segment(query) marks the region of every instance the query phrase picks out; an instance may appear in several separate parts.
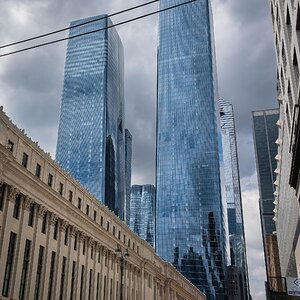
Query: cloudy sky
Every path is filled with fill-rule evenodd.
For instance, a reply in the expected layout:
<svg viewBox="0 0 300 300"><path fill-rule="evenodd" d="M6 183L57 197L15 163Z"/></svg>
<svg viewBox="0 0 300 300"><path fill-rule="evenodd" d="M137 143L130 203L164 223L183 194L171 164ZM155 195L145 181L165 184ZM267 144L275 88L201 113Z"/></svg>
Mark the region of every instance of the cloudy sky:
<svg viewBox="0 0 300 300"><path fill-rule="evenodd" d="M239 159L242 182L244 213L246 231L248 260L252 295L255 300L265 299L264 292L264 284L265 276L258 208L258 198L251 127L251 110L270 108L276 107L276 69L271 22L267 0L213 0L213 6L219 86L219 96L230 101L234 104L238 137ZM48 152L54 156L56 143L60 101L62 89L66 42L51 46L0 59L0 103L15 124L22 128ZM157 17L153 16L118 28L125 50L126 125L133 134L133 184L154 183L155 116ZM0 0L0 44L3 44L67 26L71 20L87 17L97 14L110 13L145 2L140 0L62 0ZM112 19L116 22L156 9L155 4L136 12Z"/></svg>

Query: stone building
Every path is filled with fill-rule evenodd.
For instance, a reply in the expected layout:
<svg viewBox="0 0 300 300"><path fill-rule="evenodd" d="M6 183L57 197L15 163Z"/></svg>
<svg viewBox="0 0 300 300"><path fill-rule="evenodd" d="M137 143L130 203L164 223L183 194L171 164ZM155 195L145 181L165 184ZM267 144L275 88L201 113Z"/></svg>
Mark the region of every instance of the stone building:
<svg viewBox="0 0 300 300"><path fill-rule="evenodd" d="M200 300L207 298L195 287L172 266L158 257L150 246L130 230L128 226L89 193L74 179L60 168L56 162L11 122L1 107L0 116L0 281L0 299L83 299L106 300L121 299L121 270L123 269L122 299L135 300L151 299ZM116 249L128 255L122 259Z"/></svg>

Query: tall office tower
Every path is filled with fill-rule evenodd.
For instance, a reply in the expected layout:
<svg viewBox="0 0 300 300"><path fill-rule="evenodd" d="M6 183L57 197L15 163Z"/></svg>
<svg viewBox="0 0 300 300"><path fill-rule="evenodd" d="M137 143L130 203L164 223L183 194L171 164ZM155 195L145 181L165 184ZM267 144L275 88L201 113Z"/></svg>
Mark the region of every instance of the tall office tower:
<svg viewBox="0 0 300 300"><path fill-rule="evenodd" d="M157 196L156 223L156 248L159 255L171 263L196 286L207 295L207 299L224 299L224 276L226 265L225 235L220 182L220 171L218 133L219 110L215 66L214 42L210 1L206 0L199 0L160 14L159 23L158 80L157 127L156 172ZM174 0L160 0L160 8L162 9L179 2Z"/></svg>
<svg viewBox="0 0 300 300"><path fill-rule="evenodd" d="M233 267L228 270L234 270L235 274L239 277L236 296L234 293L228 295L228 299L230 300L238 299L236 300L250 299L250 294L248 276L248 271L246 253L246 247L244 229L243 213L242 204L240 185L237 148L233 105L224 99L220 99L220 119L222 139L224 176L226 201L227 203L227 213L230 250L231 266Z"/></svg>
<svg viewBox="0 0 300 300"><path fill-rule="evenodd" d="M131 180L132 160L132 136L129 130L125 128L125 207L124 211L125 215L124 219L127 225L131 224L130 223L130 200Z"/></svg>
<svg viewBox="0 0 300 300"><path fill-rule="evenodd" d="M277 59L278 83L277 83L279 107L280 113L278 125L279 130L277 164L276 172L277 172L275 197L276 205L275 215L280 259L282 276L287 277L300 277L300 221L299 214L300 192L300 121L299 108L300 104L299 91L299 86L300 38L299 34L300 30L300 0L289 1L275 0L270 0L270 5L273 24Z"/></svg>
<svg viewBox="0 0 300 300"><path fill-rule="evenodd" d="M147 241L151 246L155 246L155 236L154 232L155 224L155 186L148 184L146 185L133 185L131 188L130 212L131 210L130 219L130 228L135 232L143 239Z"/></svg>
<svg viewBox="0 0 300 300"><path fill-rule="evenodd" d="M269 110L254 111L252 115L253 119L253 130L256 161L259 189L259 202L264 248L266 266L267 282L269 284L273 277L280 277L280 268L279 257L272 259L270 253L272 249L278 248L277 242L275 221L274 220L274 194L276 187L274 184L276 179L275 168L276 170L276 161L275 157L277 153L277 146L276 141L278 137L278 128L276 124L279 117L279 113L278 109L273 109Z"/></svg>
<svg viewBox="0 0 300 300"><path fill-rule="evenodd" d="M123 219L123 212L125 192L124 132L123 128L124 120L124 69L123 46L116 30L112 28L69 40L66 58L63 90L57 144L56 159L60 165L79 181L84 187ZM100 18L101 20L70 29L69 35L70 37L108 26L112 24L111 20L104 15L71 22L71 27Z"/></svg>

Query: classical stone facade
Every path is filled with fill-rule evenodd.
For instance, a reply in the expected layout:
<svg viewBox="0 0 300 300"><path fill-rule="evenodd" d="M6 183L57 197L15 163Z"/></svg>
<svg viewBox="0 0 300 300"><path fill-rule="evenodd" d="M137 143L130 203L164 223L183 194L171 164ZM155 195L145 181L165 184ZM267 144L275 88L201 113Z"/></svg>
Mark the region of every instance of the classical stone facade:
<svg viewBox="0 0 300 300"><path fill-rule="evenodd" d="M124 266L122 291L123 299L133 300L156 299L188 300L205 299L204 295L168 263L159 258L151 247L130 230L123 222L85 190L81 185L62 169L30 139L10 121L1 108L0 115L0 267L0 299L81 299L106 300L121 299L121 259L116 251L117 245L124 251L128 249L129 256L124 260Z"/></svg>
<svg viewBox="0 0 300 300"><path fill-rule="evenodd" d="M279 129L279 137L277 141L278 146L277 167L275 171L277 174L276 183L275 200L276 206L275 211L275 215L281 270L282 277L299 277L300 271L299 242L300 224L299 219L300 179L300 140L299 91L300 85L299 74L300 52L300 0L270 0L270 6L273 24L277 59L278 73L278 82L277 87L280 112L280 117L277 124Z"/></svg>

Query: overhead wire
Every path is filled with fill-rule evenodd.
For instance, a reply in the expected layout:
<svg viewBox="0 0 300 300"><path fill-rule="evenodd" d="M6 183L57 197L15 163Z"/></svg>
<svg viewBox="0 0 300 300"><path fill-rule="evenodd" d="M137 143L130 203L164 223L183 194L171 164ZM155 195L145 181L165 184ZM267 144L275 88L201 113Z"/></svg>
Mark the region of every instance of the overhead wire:
<svg viewBox="0 0 300 300"><path fill-rule="evenodd" d="M107 15L87 21L74 25L57 30L46 33L29 38L14 42L0 46L0 49L6 48L12 46L31 41L45 37L59 33L68 30L78 27L95 22L111 17L140 8L160 1L161 0L153 0L148 2L132 7Z"/></svg>
<svg viewBox="0 0 300 300"><path fill-rule="evenodd" d="M45 46L53 44L72 39L86 35L91 34L105 30L122 25L141 19L146 17L160 13L166 11L177 8L178 7L198 1L199 0L191 0L181 3L159 10L149 13L130 19L98 29L79 34L72 36L51 41L24 48L14 51L3 54L0 55L0 58L19 53ZM14 42L17 43L19 42Z"/></svg>

